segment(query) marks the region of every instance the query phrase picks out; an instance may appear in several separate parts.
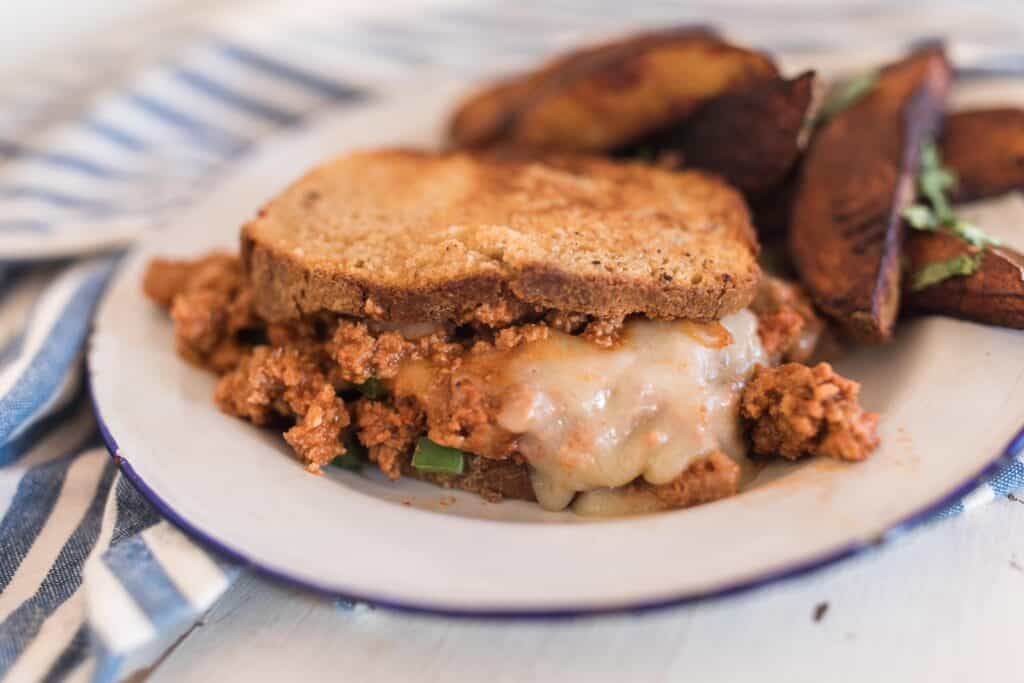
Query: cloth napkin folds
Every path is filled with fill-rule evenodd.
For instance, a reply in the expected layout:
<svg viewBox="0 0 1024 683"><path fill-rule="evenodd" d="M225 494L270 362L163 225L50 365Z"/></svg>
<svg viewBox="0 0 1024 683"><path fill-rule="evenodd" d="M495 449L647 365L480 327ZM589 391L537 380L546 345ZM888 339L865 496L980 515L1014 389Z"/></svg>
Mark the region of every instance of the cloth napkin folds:
<svg viewBox="0 0 1024 683"><path fill-rule="evenodd" d="M123 250L147 231L173 227L173 215L199 198L259 140L319 113L386 98L390 88L430 69L477 78L523 65L593 37L634 27L688 23L712 17L744 42L775 49L804 50L884 43L898 50L920 38L922 29L978 41L1008 40L1006 28L993 19L935 9L941 24L923 27L899 11L869 4L840 18L836 9L781 17L765 14L758 3L691 3L640 8L612 3L526 3L511 5L443 3L380 10L281 9L194 18L175 26L147 27L0 88L0 412L0 676L10 681L115 680L152 661L204 613L244 568L204 550L163 520L123 476L105 449L91 409L83 355L93 312ZM1024 464L1017 462L942 514L955 514L1024 486ZM1010 50L973 66L981 72L1024 68L1024 58Z"/></svg>

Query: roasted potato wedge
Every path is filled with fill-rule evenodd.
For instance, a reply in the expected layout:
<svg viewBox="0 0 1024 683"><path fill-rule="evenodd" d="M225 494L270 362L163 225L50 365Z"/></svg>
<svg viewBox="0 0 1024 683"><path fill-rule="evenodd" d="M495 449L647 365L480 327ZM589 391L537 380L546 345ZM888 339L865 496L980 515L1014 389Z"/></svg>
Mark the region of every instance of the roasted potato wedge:
<svg viewBox="0 0 1024 683"><path fill-rule="evenodd" d="M759 239L762 244L775 244L784 243L788 234L794 200L800 177L801 164L798 159L790 171L776 186L760 193L747 193L746 198Z"/></svg>
<svg viewBox="0 0 1024 683"><path fill-rule="evenodd" d="M1024 189L1024 110L1011 108L967 110L951 114L946 117L940 142L941 155L945 165L956 173L958 182L951 196L952 201L962 202L1000 195L1016 189Z"/></svg>
<svg viewBox="0 0 1024 683"><path fill-rule="evenodd" d="M975 271L969 275L953 276L914 292L910 286L905 287L905 307L911 310L943 314L974 321L1014 328L1024 329L1024 254L1005 247L990 247L979 253L981 260ZM956 236L943 232L924 232L914 231L908 238L906 246L907 274L916 273L929 264L941 263L961 256L976 254L978 250Z"/></svg>
<svg viewBox="0 0 1024 683"><path fill-rule="evenodd" d="M450 139L454 146L476 148L508 145L573 152L601 152L613 150L687 119L712 98L779 76L774 62L764 54L730 45L705 28L679 28L642 34L568 54L535 71L503 81L470 97L458 107L450 123Z"/></svg>
<svg viewBox="0 0 1024 683"><path fill-rule="evenodd" d="M742 91L726 93L709 102L684 126L679 147L684 165L705 169L715 172L746 193L762 193L781 184L801 153L800 138L811 101L815 73L807 72L791 80L777 78L759 82Z"/></svg>
<svg viewBox="0 0 1024 683"><path fill-rule="evenodd" d="M937 131L950 81L950 67L941 48L928 46L881 70L870 92L820 125L812 136L802 166L792 210L789 243L794 266L819 308L835 319L845 334L857 342L876 343L890 339L899 307L903 209L914 200L921 144Z"/></svg>

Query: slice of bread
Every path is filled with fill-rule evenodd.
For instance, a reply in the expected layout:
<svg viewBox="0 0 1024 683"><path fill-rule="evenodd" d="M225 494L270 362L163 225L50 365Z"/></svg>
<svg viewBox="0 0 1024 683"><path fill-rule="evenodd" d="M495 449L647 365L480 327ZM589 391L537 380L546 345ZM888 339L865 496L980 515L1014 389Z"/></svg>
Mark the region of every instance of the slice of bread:
<svg viewBox="0 0 1024 683"><path fill-rule="evenodd" d="M588 157L558 157L541 161L466 154L389 149L353 153L316 168L266 205L242 231L242 254L252 279L257 310L269 320L278 321L323 311L392 321L465 320L482 307L527 306L613 317L642 312L650 317L714 320L746 306L754 295L759 276L756 240L742 196L723 182L699 172L669 172L638 163L623 163Z"/></svg>

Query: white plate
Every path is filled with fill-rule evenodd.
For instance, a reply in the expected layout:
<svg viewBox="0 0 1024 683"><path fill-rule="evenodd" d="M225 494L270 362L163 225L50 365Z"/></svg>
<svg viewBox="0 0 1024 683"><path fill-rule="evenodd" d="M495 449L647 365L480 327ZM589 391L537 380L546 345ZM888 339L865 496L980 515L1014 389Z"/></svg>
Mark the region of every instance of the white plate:
<svg viewBox="0 0 1024 683"><path fill-rule="evenodd" d="M882 448L867 462L850 466L822 459L768 468L751 489L734 498L688 510L606 521L586 520L519 502L491 503L410 480L391 485L378 476L361 476L334 469L325 477L311 476L290 456L280 437L218 412L211 399L214 378L180 361L173 352L171 324L140 295L140 275L151 255L196 255L212 247L236 245L238 227L263 201L325 155L376 144L435 144L454 88L437 84L425 95L412 95L329 118L262 147L207 201L173 227L151 237L125 263L101 306L90 352L92 390L109 445L127 475L168 518L208 545L270 574L314 588L392 606L456 614L557 615L659 606L734 592L823 566L883 541L959 497L1009 459L1024 439L1007 446L1021 425L1024 400L1024 336L1017 332L937 318L919 319L903 326L893 346L856 353L841 364L841 371L863 382L866 405L882 412Z"/></svg>

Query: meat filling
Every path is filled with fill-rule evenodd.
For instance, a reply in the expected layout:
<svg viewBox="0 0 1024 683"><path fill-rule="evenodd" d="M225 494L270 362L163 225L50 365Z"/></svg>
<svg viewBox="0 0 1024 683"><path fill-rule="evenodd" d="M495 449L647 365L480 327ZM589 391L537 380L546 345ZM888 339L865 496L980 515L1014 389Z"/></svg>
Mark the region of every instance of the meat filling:
<svg viewBox="0 0 1024 683"><path fill-rule="evenodd" d="M382 471L394 480L406 473L477 492L491 500L507 496L536 500L554 510L571 503L581 512L684 507L735 494L743 478L747 439L756 454L774 453L788 458L820 454L847 460L864 459L877 444L876 416L859 408L856 384L835 374L829 366L772 365L781 360L806 360L824 327L799 287L768 277L752 308L711 324L637 319L595 319L584 314L508 306L483 308L460 322L401 325L323 315L287 324L267 324L255 314L245 272L236 256L215 254L193 261L153 260L144 279L145 294L172 314L177 351L183 358L220 376L214 397L221 410L260 425L280 426L297 457L314 473L345 452L345 440L355 437ZM409 466L416 439L422 436L468 453L463 475L423 474Z"/></svg>
<svg viewBox="0 0 1024 683"><path fill-rule="evenodd" d="M774 368L759 367L744 390L741 405L741 415L749 425L753 453L761 455L778 455L791 459L812 455L823 455L839 460L858 461L866 459L879 443L876 428L879 417L876 413L864 411L859 402L860 385L837 374L827 362L811 367L790 362Z"/></svg>

